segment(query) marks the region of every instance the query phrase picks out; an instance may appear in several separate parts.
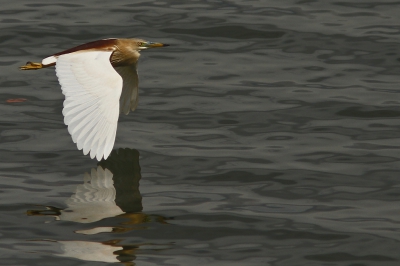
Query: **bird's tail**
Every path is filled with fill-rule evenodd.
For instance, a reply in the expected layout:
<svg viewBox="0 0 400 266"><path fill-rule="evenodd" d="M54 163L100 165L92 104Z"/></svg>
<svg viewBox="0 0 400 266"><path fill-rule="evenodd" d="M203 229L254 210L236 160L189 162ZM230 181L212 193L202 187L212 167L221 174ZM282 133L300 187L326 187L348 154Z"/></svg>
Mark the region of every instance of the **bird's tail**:
<svg viewBox="0 0 400 266"><path fill-rule="evenodd" d="M45 66L41 63L36 63L28 61L26 64L26 65L20 67L21 70L35 70L43 68Z"/></svg>

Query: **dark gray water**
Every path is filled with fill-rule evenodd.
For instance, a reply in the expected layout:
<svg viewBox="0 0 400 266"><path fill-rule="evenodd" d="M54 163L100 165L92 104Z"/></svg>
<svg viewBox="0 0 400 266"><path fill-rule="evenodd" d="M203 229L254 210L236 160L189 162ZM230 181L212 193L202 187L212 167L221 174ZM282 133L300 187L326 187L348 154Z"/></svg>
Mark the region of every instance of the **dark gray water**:
<svg viewBox="0 0 400 266"><path fill-rule="evenodd" d="M127 265L349 265L399 265L400 255L400 122L399 85L400 1L134 1L22 1L1 1L0 14L0 140L1 198L0 227L0 265L100 265L122 261ZM63 97L53 69L21 73L17 68L29 60L38 61L47 56L82 43L109 37L136 37L172 44L167 48L143 52L139 63L140 85L140 102L136 112L120 117L115 149L123 148L99 164L77 150L68 133L61 114ZM14 98L26 98L24 103L6 103Z"/></svg>

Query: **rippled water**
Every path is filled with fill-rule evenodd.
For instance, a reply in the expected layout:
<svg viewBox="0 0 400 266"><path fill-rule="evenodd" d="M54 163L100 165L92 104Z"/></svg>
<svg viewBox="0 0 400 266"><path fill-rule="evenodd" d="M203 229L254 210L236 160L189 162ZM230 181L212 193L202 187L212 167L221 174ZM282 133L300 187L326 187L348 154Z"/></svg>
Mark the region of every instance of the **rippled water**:
<svg viewBox="0 0 400 266"><path fill-rule="evenodd" d="M393 1L136 1L88 1L58 2L21 0L4 2L0 10L0 124L1 128L0 161L1 174L0 265L96 265L121 261L129 265L399 265L400 231L400 174L399 159L400 136L399 77L399 2ZM66 130L61 112L63 97L53 69L28 72L20 72L17 67L29 60L37 61L49 55L82 43L109 37L136 37L172 44L167 48L143 52L139 65L141 99L136 112L120 117L115 150L109 160L98 163L77 150ZM28 99L20 103L6 102L17 98Z"/></svg>

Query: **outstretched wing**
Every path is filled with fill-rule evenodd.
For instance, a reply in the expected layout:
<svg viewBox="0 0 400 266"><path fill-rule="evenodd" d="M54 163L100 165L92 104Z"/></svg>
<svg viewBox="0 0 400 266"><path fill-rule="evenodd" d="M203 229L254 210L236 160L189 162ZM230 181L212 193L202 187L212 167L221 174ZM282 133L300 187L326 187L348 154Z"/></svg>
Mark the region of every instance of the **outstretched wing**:
<svg viewBox="0 0 400 266"><path fill-rule="evenodd" d="M115 67L115 70L119 73L123 80L123 87L121 96L120 101L120 112L126 114L130 112L135 110L138 104L138 97L139 99L138 90L138 76L137 71L136 64L132 64L132 65L120 67Z"/></svg>
<svg viewBox="0 0 400 266"><path fill-rule="evenodd" d="M89 153L91 158L96 157L98 161L103 157L106 159L111 152L115 141L116 132L119 113L119 99L121 95L123 81L120 75L115 71L110 62L110 57L113 51L88 51L80 51L61 55L57 58L56 71L65 98L63 112L65 125L68 125L68 130L77 146L80 151L82 148L85 155Z"/></svg>

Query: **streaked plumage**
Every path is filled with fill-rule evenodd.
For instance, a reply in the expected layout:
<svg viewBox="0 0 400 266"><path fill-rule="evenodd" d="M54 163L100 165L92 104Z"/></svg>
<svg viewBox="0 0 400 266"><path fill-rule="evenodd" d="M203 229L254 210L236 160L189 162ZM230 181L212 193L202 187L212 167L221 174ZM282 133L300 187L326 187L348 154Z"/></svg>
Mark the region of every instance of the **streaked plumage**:
<svg viewBox="0 0 400 266"><path fill-rule="evenodd" d="M126 114L136 109L138 102L138 85L137 62L140 56L139 51L150 48L168 46L160 43L153 43L138 39L105 39L85 44L66 50L43 59L41 64L29 62L24 66L20 66L21 70L34 70L54 66L65 98L63 111L64 123L68 126L68 130L77 146L85 155L90 153L91 158L106 159L112 150L115 140L119 112Z"/></svg>

